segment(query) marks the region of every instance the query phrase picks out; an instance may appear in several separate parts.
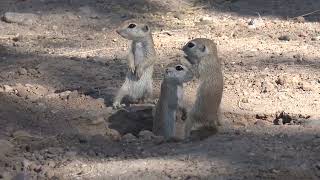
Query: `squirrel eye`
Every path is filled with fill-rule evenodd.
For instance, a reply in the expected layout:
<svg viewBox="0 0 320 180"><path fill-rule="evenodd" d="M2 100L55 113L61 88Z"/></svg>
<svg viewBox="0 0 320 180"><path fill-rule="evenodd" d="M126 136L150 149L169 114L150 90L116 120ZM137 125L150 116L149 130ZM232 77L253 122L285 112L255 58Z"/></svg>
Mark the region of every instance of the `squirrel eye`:
<svg viewBox="0 0 320 180"><path fill-rule="evenodd" d="M195 44L191 42L190 42L186 45L190 48L191 48L195 46Z"/></svg>
<svg viewBox="0 0 320 180"><path fill-rule="evenodd" d="M131 28L131 29L137 26L135 24L131 24L127 27L130 28Z"/></svg>
<svg viewBox="0 0 320 180"><path fill-rule="evenodd" d="M183 67L179 65L177 66L176 67L177 72L178 71L182 71L183 69Z"/></svg>

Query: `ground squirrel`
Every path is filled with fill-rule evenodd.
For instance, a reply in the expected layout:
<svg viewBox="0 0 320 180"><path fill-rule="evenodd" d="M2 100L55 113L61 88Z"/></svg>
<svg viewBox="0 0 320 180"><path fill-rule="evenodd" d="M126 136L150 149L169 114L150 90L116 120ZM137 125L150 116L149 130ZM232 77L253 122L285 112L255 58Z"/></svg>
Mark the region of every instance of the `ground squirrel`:
<svg viewBox="0 0 320 180"><path fill-rule="evenodd" d="M183 83L190 81L193 78L193 74L186 65L174 63L169 64L165 71L164 78L161 84L161 90L159 99L153 113L154 113L153 130L154 134L164 136L165 139L176 138L180 139L184 138L184 122L187 117L187 110L185 105L183 101Z"/></svg>
<svg viewBox="0 0 320 180"><path fill-rule="evenodd" d="M188 42L183 48L183 50L186 55L186 59L193 65L197 78L199 78L199 86L197 90L197 95L196 100L188 115L186 122L186 136L189 136L194 123L200 123L202 128L198 131L203 138L210 136L212 134L216 133L220 124L221 120L221 112L220 107L223 91L223 76L222 72L221 61L218 57L216 44L212 40L203 38L197 38Z"/></svg>
<svg viewBox="0 0 320 180"><path fill-rule="evenodd" d="M154 44L150 27L146 24L139 23L132 21L126 21L116 32L124 38L132 41L130 49L127 57L129 70L124 83L118 92L115 98L114 97L113 107L117 108L121 106L121 102L124 96L128 96L134 100L147 100L152 97L153 91L153 78L152 80L153 72L153 67L156 60L156 52L154 48Z"/></svg>

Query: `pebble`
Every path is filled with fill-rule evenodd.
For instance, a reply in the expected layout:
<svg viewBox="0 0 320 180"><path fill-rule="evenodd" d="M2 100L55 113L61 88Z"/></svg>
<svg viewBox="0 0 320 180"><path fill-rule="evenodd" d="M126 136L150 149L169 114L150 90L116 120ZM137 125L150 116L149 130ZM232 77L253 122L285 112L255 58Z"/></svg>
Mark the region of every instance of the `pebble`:
<svg viewBox="0 0 320 180"><path fill-rule="evenodd" d="M304 91L312 91L312 89L313 89L311 84L306 82L302 82L304 83L299 83L300 88Z"/></svg>
<svg viewBox="0 0 320 180"><path fill-rule="evenodd" d="M71 93L71 91L63 91L65 92L61 92L59 95L61 99L67 99L68 97Z"/></svg>
<svg viewBox="0 0 320 180"><path fill-rule="evenodd" d="M211 17L203 16L205 17L201 17L199 20L199 22L196 22L196 25L204 25L211 24L213 21Z"/></svg>
<svg viewBox="0 0 320 180"><path fill-rule="evenodd" d="M294 21L300 23L304 23L305 22L305 18L303 16L299 16L295 18L294 17Z"/></svg>
<svg viewBox="0 0 320 180"><path fill-rule="evenodd" d="M284 85L286 82L286 77L282 75L280 75L276 81L276 84L280 85Z"/></svg>
<svg viewBox="0 0 320 180"><path fill-rule="evenodd" d="M260 114L256 114L256 119L267 119L267 115L262 113L258 113Z"/></svg>
<svg viewBox="0 0 320 180"><path fill-rule="evenodd" d="M107 129L106 135L110 137L111 137L111 139L115 141L119 141L121 139L121 135L120 134L117 130L113 129Z"/></svg>
<svg viewBox="0 0 320 180"><path fill-rule="evenodd" d="M303 61L303 56L301 54L297 54L293 56L299 64L300 63Z"/></svg>
<svg viewBox="0 0 320 180"><path fill-rule="evenodd" d="M242 98L241 102L244 103L249 103L249 99L247 98Z"/></svg>
<svg viewBox="0 0 320 180"><path fill-rule="evenodd" d="M18 74L21 75L26 75L28 73L26 69L24 68L19 68L18 70Z"/></svg>
<svg viewBox="0 0 320 180"><path fill-rule="evenodd" d="M32 75L36 75L40 73L35 69L31 69L33 68L26 70Z"/></svg>
<svg viewBox="0 0 320 180"><path fill-rule="evenodd" d="M132 142L136 141L137 139L133 134L129 133L125 134L123 137L122 135L122 140L129 143Z"/></svg>
<svg viewBox="0 0 320 180"><path fill-rule="evenodd" d="M38 19L38 16L36 14L28 13L22 13L10 12L6 12L3 17L3 21L7 22L8 23L15 23L23 25L31 25L36 23Z"/></svg>
<svg viewBox="0 0 320 180"><path fill-rule="evenodd" d="M140 131L139 134L139 138L142 138L144 140L151 140L154 136L154 135L151 131L147 130L142 130L144 131Z"/></svg>
<svg viewBox="0 0 320 180"><path fill-rule="evenodd" d="M184 16L183 14L182 16L182 14L178 12L174 14L173 17L177 19L182 20Z"/></svg>
<svg viewBox="0 0 320 180"><path fill-rule="evenodd" d="M289 41L292 39L287 35L282 35L284 36L280 36L278 39L282 41Z"/></svg>
<svg viewBox="0 0 320 180"><path fill-rule="evenodd" d="M10 86L8 85L3 85L3 88L4 92L13 92L14 89Z"/></svg>
<svg viewBox="0 0 320 180"><path fill-rule="evenodd" d="M45 175L48 179L52 179L55 175L55 174L52 170L48 170L45 172Z"/></svg>

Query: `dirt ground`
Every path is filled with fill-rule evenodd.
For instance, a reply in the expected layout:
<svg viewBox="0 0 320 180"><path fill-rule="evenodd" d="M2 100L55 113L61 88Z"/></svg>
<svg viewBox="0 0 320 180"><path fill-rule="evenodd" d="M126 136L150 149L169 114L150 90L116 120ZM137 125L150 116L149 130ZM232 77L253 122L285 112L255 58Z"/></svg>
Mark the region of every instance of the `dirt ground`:
<svg viewBox="0 0 320 180"><path fill-rule="evenodd" d="M230 0L212 0L208 1L188 0L0 0L0 12L3 17L0 23L0 179L52 179L193 179L228 179L232 180L249 179L320 179L320 11L320 2L316 0ZM133 106L117 111L111 109L112 98L123 81L127 70L125 57L127 52L128 42L114 32L123 20L134 18L150 23L158 55L155 74L155 99L158 97L163 68L167 64L180 59L182 53L180 49L188 40L198 37L210 38L217 42L220 56L223 61L225 83L222 107L224 112L223 126L218 134L201 141L164 143L160 137L153 136L150 132L152 125L151 105ZM197 81L192 81L185 86L187 99L194 100ZM24 13L28 14L11 14L7 12Z"/></svg>

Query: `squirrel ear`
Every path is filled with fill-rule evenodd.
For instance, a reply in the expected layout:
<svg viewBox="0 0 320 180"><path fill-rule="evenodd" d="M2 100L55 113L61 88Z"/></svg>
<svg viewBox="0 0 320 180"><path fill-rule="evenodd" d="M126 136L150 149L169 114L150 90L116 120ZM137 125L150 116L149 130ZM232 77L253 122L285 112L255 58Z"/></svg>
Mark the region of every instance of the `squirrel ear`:
<svg viewBox="0 0 320 180"><path fill-rule="evenodd" d="M144 32L148 32L149 30L149 29L148 25L146 25L142 28Z"/></svg>

